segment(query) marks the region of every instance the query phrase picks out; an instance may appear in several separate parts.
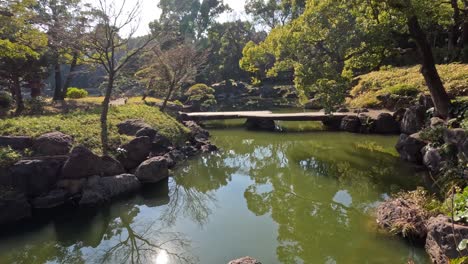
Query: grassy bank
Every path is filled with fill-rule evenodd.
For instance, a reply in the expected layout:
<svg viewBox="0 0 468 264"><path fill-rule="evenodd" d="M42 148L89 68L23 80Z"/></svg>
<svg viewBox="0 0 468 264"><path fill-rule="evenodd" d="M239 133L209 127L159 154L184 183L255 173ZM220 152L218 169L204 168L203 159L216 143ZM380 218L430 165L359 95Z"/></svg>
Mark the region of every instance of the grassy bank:
<svg viewBox="0 0 468 264"><path fill-rule="evenodd" d="M40 116L28 116L4 119L0 121L0 135L24 135L36 137L42 134L53 131L59 131L73 136L75 140L75 144L82 144L100 154L100 107L95 107L89 110L80 110L64 114L60 114ZM142 119L159 131L163 135L168 137L177 142L183 142L187 136L188 130L173 118L159 111L157 108L148 106L143 104L129 103L129 104L117 107L111 107L109 114L109 136L112 148L115 149L130 138L126 136L118 134L117 124L127 119ZM79 99L82 100L93 100L98 103L99 99Z"/></svg>
<svg viewBox="0 0 468 264"><path fill-rule="evenodd" d="M406 68L392 68L373 72L358 77L358 83L351 91L352 99L348 99L348 104L352 107L360 108L365 107L371 108L380 106L380 102L376 97L384 94L414 94L413 91L418 91L422 93L428 93L423 77L420 72L420 65ZM446 88L449 93L455 96L464 96L468 95L468 64L449 64L447 65L438 65L437 67Z"/></svg>

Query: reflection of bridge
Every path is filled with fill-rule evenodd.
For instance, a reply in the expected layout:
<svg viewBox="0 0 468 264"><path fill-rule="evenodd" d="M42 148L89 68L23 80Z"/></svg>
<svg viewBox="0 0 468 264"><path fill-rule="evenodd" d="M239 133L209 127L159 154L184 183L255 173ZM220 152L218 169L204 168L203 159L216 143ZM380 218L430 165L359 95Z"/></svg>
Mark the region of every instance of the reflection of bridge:
<svg viewBox="0 0 468 264"><path fill-rule="evenodd" d="M324 122L331 120L340 120L344 117L350 115L358 115L355 113L336 113L332 115L329 115L323 112L312 112L290 113L273 113L270 111L242 111L240 112L205 112L183 113L179 113L183 120L192 120L197 121L214 120L237 119L250 119L270 121L320 121Z"/></svg>

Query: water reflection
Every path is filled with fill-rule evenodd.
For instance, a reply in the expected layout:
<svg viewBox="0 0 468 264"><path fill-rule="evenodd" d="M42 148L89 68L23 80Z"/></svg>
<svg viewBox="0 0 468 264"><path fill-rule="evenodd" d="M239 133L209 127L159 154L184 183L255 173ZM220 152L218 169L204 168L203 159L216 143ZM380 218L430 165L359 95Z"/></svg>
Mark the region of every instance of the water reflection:
<svg viewBox="0 0 468 264"><path fill-rule="evenodd" d="M277 256L282 263L362 263L363 255L356 252L379 252L377 256L370 257L374 262L387 263L391 261L404 263L409 259L406 255L397 260L394 255L381 249L382 244L371 242L379 239L386 240L386 237L378 237L372 227L373 220L368 215L369 210L375 207L377 202L391 192L405 187L410 188L414 186L418 177L409 180L407 176L413 174L412 170L406 167L398 166L399 161L390 150L371 142L371 148L365 145L353 143L337 134L332 134L320 141L270 140L262 137L241 141L242 148L238 148L239 141L234 138L222 142L230 150L224 159L226 165L230 167L237 166L237 170L249 176L254 183L245 190L244 194L249 210L259 216L270 215L279 226Z"/></svg>

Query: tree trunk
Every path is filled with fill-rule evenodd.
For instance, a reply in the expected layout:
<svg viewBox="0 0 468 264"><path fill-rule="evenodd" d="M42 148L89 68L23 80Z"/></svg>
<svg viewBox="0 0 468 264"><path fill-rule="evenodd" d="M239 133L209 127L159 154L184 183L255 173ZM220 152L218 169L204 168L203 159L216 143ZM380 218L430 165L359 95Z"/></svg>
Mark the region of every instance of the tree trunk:
<svg viewBox="0 0 468 264"><path fill-rule="evenodd" d="M74 52L72 61L70 65L70 70L65 81L64 86L63 84L62 98L65 98L69 87L73 78L77 64L78 58L78 53Z"/></svg>
<svg viewBox="0 0 468 264"><path fill-rule="evenodd" d="M103 154L107 155L109 151L108 136L108 131L107 118L109 109L109 105L113 88L114 78L114 74L109 74L109 78L104 100L102 104L102 110L100 119L101 125L101 139Z"/></svg>
<svg viewBox="0 0 468 264"><path fill-rule="evenodd" d="M24 104L21 90L21 86L19 78L19 76L14 76L13 82L13 86L16 104L16 112L15 110L16 115L18 115L22 113L24 109Z"/></svg>
<svg viewBox="0 0 468 264"><path fill-rule="evenodd" d="M62 100L64 99L62 95L62 84L61 67L59 62L56 62L54 66L55 72L55 86L53 100L55 101Z"/></svg>
<svg viewBox="0 0 468 264"><path fill-rule="evenodd" d="M408 25L411 36L414 38L420 54L422 62L421 72L429 89L433 101L435 106L436 114L441 117L445 119L449 117L450 100L447 94L436 68L431 46L428 42L426 35L420 26L417 16L412 16L408 18Z"/></svg>
<svg viewBox="0 0 468 264"><path fill-rule="evenodd" d="M175 88L175 85L171 85L169 90L163 103L163 104L160 109L162 111L160 112L165 112L165 109L170 98Z"/></svg>

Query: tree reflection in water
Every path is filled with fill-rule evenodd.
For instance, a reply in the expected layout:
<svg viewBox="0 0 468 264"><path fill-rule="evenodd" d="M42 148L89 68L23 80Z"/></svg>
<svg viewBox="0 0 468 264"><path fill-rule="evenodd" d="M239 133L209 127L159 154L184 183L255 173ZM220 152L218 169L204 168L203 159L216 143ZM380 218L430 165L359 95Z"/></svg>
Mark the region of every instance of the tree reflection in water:
<svg viewBox="0 0 468 264"><path fill-rule="evenodd" d="M375 250L379 252L378 258L383 263L394 260L395 256L390 252L379 250L382 246L370 242L369 236L377 236L369 227L371 219L368 215L370 209L375 208L376 202L381 201L385 195L405 187L412 188L416 182L405 177L412 174L409 168L400 166L398 158L390 151L371 142L372 149L348 141L341 142L331 134L328 142L314 141L269 140L264 138L257 138L242 141L242 147L234 146L240 141L230 138L232 150L226 156L225 161L227 165L235 164L255 182L245 190L244 194L249 210L259 216L269 214L279 226L277 240L279 244L277 248L277 257L283 263L360 263L362 255L356 253L361 251L371 252ZM342 247L337 251L337 243L341 243ZM401 170L395 174L396 168Z"/></svg>

